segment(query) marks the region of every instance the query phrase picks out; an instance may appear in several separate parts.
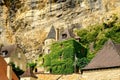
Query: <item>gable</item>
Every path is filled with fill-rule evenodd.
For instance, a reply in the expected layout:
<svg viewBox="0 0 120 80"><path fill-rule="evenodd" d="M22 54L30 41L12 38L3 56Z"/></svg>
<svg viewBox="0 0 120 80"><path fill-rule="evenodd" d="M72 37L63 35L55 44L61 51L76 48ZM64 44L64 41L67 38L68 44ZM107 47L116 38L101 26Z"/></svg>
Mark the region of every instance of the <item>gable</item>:
<svg viewBox="0 0 120 80"><path fill-rule="evenodd" d="M113 42L109 40L110 41L106 42L102 50L99 51L96 55L91 61L84 69L83 67L83 70L94 69L109 68L116 67L120 67L120 56L116 48L114 43Z"/></svg>

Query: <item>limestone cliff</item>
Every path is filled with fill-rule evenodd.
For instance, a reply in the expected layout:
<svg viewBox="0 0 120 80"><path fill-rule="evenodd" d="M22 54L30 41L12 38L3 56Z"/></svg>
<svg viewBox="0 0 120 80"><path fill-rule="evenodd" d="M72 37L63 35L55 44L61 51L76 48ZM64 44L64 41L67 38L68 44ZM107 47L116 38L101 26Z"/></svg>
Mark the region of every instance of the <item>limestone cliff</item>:
<svg viewBox="0 0 120 80"><path fill-rule="evenodd" d="M38 54L41 50L40 49L41 46L43 41L47 35L48 31L49 31L51 26L54 25L54 27L62 29L63 28L71 27L75 26L79 27L83 27L85 28L86 26L98 23L101 23L105 21L109 18L111 17L111 15L115 14L118 16L120 16L120 0L76 0L1 0L0 3L0 34L1 40L0 38L0 43L4 45L13 44L17 44L23 49L24 53L29 54L34 53ZM34 55L33 55L34 57L36 56Z"/></svg>

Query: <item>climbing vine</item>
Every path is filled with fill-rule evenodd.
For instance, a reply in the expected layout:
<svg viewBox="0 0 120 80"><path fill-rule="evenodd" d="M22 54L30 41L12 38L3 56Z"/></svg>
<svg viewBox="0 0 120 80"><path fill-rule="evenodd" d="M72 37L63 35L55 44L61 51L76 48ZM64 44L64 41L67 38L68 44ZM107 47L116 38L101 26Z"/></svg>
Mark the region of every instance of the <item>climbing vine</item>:
<svg viewBox="0 0 120 80"><path fill-rule="evenodd" d="M60 42L58 42L51 45L51 53L45 56L44 59L45 59L44 66L45 67L52 73L57 74L67 74L74 73L75 66L76 60L74 59L79 59L83 57L86 57L87 53L87 49L85 48L79 43L73 39L71 39L66 41ZM76 66L77 68L77 65Z"/></svg>

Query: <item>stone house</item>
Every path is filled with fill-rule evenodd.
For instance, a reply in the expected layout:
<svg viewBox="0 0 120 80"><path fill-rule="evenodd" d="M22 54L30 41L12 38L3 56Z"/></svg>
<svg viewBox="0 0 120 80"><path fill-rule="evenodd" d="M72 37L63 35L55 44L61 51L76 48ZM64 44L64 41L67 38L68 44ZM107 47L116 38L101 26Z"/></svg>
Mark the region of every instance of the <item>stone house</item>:
<svg viewBox="0 0 120 80"><path fill-rule="evenodd" d="M0 56L0 80L19 80L15 73L13 72L11 66L8 64L6 62L3 57Z"/></svg>
<svg viewBox="0 0 120 80"><path fill-rule="evenodd" d="M48 34L43 43L42 48L42 52L41 53L42 55L49 54L51 50L50 49L50 45L55 42L60 41L66 40L72 38L77 39L75 40L80 41L80 38L74 34L73 35L73 30L71 29L65 28L67 29L61 30L57 28L56 28L52 25L49 32L48 33ZM45 67L39 67L39 69L38 67L36 71L39 71L47 73L44 68ZM43 64L44 62L44 58L43 58L39 64Z"/></svg>
<svg viewBox="0 0 120 80"><path fill-rule="evenodd" d="M111 41L113 40L108 40L103 47L96 55L91 61L88 65L81 70L82 74L82 77L86 79L84 80L120 80L120 44L115 44Z"/></svg>
<svg viewBox="0 0 120 80"><path fill-rule="evenodd" d="M21 50L21 49L16 46L18 45L7 45L9 46L5 46L1 48L1 52L0 55L4 58L7 63L12 62L16 65L16 68L18 65L19 68L25 71L26 69L26 65L27 61L25 56Z"/></svg>

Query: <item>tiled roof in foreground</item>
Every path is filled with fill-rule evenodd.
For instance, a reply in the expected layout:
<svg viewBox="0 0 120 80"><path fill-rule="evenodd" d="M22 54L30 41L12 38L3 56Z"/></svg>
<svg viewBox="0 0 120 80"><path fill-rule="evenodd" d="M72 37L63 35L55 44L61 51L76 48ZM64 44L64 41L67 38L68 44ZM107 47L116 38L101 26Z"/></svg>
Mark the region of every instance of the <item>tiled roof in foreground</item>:
<svg viewBox="0 0 120 80"><path fill-rule="evenodd" d="M3 57L0 56L0 80L9 80L7 77L7 64L3 58ZM14 72L12 70L12 75L11 73L12 77L12 80L18 80L18 79Z"/></svg>

